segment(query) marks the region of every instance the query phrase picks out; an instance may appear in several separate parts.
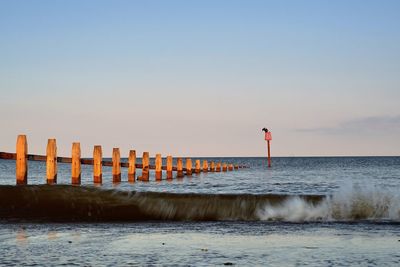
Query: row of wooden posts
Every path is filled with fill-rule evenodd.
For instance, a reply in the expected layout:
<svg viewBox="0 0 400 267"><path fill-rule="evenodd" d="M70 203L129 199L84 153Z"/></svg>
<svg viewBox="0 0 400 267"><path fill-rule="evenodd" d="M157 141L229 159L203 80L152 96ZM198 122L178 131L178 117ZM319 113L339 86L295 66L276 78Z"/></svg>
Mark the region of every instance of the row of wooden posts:
<svg viewBox="0 0 400 267"><path fill-rule="evenodd" d="M128 162L121 162L120 152L119 148L113 148L112 161L104 161L102 155L102 147L99 145L94 146L93 155L93 159L82 159L81 154L80 143L75 141L72 145L72 154L71 158L65 157L57 157L57 150L56 139L48 139L46 156L28 154L28 147L26 135L19 135L17 139L16 149L16 153L0 152L0 158L16 160L16 185L26 185L28 176L28 160L37 161L46 161L46 175L48 184L53 184L57 183L57 162L64 163L71 163L71 183L75 185L81 184L81 164L93 165L93 182L97 184L102 184L102 166L112 166L112 177L113 183L117 183L121 182L121 167L128 167L128 182L135 182L136 178L136 169L142 169L142 174L137 179L141 181L149 181L149 169L155 169L155 180L162 180L162 171L165 170L167 175L167 179L173 179L173 171L177 172L176 178L180 178L184 177L184 173L187 175L192 175L192 173L209 172L233 171L245 167L243 166L211 161L209 165L208 160L203 160L202 168L200 160L195 160L195 167L192 166L192 159L186 158L186 168L183 167L183 162L182 158L177 158L176 162L176 166L173 166L173 160L172 156L167 156L166 161L166 166L162 166L162 159L161 154L156 154L155 161L155 165L150 165L149 152L143 152L142 163L140 164L136 163L136 150L129 150Z"/></svg>

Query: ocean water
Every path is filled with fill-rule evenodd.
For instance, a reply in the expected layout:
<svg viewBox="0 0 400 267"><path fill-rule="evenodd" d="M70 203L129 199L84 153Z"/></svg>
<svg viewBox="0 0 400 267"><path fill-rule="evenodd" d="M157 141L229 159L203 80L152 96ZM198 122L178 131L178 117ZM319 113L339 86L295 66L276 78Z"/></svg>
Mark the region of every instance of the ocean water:
<svg viewBox="0 0 400 267"><path fill-rule="evenodd" d="M400 157L296 157L291 158L273 158L273 167L268 169L264 158L214 158L210 160L246 165L250 168L230 172L206 173L169 181L155 182L153 171L149 182L127 183L126 169L122 169L122 182L116 185L111 182L111 167L103 167L103 186L92 186L92 166L83 166L82 187L70 187L70 164L58 164L58 186L42 186L45 182L45 164L41 162L29 162L29 187L15 187L15 161L0 160L0 250L0 265L20 265L143 266L197 266L229 265L246 266L349 266L398 266L400 262Z"/></svg>

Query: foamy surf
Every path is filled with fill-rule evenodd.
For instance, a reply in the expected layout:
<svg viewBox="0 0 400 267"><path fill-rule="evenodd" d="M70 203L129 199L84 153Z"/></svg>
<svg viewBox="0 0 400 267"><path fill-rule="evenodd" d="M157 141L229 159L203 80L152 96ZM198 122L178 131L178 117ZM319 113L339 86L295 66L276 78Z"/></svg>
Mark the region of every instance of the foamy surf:
<svg viewBox="0 0 400 267"><path fill-rule="evenodd" d="M309 221L355 221L359 220L382 221L400 221L400 196L399 192L392 190L384 189L376 187L363 187L356 185L348 185L343 187L331 196L327 196L317 203L311 203L298 196L293 196L276 205L268 203L258 211L259 220L276 221L300 222Z"/></svg>

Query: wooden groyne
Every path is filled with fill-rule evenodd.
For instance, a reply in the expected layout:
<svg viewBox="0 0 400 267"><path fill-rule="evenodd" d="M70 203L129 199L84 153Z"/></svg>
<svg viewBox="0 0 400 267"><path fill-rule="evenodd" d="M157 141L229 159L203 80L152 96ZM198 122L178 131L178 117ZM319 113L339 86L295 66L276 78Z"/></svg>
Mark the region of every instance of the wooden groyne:
<svg viewBox="0 0 400 267"><path fill-rule="evenodd" d="M199 159L195 159L195 168L192 168L192 158L186 158L186 168L183 167L183 158L177 158L176 162L176 166L173 166L173 158L170 154L166 158L166 165L162 166L162 158L161 154L155 154L155 165L150 165L150 156L149 152L143 152L142 163L137 163L136 154L136 150L129 150L128 162L121 162L120 148L113 148L111 161L103 159L102 147L99 145L94 146L93 151L93 158L81 158L81 147L79 142L72 143L71 157L61 157L57 156L57 146L56 139L48 139L46 155L40 155L28 154L28 144L26 135L19 135L17 139L16 148L16 153L0 152L0 159L16 160L16 185L24 185L28 184L28 161L41 161L46 162L46 180L47 184L57 184L57 163L71 163L71 184L76 185L81 184L81 165L93 165L93 183L102 185L103 179L102 166L112 167L112 182L117 183L121 182L121 167L128 168L128 172L127 181L134 182L137 180L146 182L150 180L150 170L154 170L154 174L155 180L159 181L163 179L163 171L166 171L166 179L174 179L173 172L176 172L176 178L183 178L185 174L189 176L193 173L198 174L202 172L221 172L221 164L224 172L236 170L247 167L239 165L203 160L202 166ZM136 169L142 169L141 176L136 177Z"/></svg>

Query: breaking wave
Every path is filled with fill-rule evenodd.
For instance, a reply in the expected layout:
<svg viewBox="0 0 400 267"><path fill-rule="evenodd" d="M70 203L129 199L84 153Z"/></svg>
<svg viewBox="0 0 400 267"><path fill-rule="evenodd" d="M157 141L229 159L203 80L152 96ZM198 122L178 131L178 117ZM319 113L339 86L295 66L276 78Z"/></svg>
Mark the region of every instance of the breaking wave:
<svg viewBox="0 0 400 267"><path fill-rule="evenodd" d="M332 195L324 197L318 204L311 203L297 196L290 197L278 205L267 204L258 212L260 220L277 220L294 222L309 221L355 221L359 220L382 221L400 221L400 193L393 190L383 189L376 187L363 187L351 184L342 188Z"/></svg>
<svg viewBox="0 0 400 267"><path fill-rule="evenodd" d="M363 188L356 185L347 186L332 195L295 195L273 194L258 195L246 194L202 194L188 193L184 194L145 192L132 192L81 186L57 185L31 185L27 186L0 186L0 219L7 220L79 221L146 221L150 220L161 221L218 221L222 220L241 221L276 221L299 222L324 221L356 221L363 220L400 222L400 195L397 191L385 190L375 187Z"/></svg>

